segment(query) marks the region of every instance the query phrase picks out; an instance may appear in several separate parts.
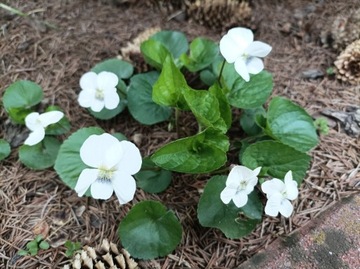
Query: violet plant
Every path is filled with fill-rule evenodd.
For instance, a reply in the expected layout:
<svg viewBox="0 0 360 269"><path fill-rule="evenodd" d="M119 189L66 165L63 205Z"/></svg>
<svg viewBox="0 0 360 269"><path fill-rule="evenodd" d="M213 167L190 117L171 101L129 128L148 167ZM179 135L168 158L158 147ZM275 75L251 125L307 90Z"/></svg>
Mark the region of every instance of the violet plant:
<svg viewBox="0 0 360 269"><path fill-rule="evenodd" d="M110 59L98 64L80 79L81 90L78 101L96 118L109 119L117 116L127 107L131 115L141 124L150 125L173 120L177 130L183 110L193 114L198 124L198 132L190 136L183 137L162 146L150 155L142 159L138 148L121 133L108 134L98 127L81 128L67 138L59 149L54 168L65 184L76 191L79 196L87 195L97 199L107 199L115 192L121 205L130 202L136 191L135 185L150 193L164 192L171 183L172 172L203 175L210 177L199 200L197 213L200 224L205 227L218 228L229 238L239 238L251 233L262 220L264 213L264 201L266 197L265 214L276 218L279 214L289 218L294 210L290 201L297 198L298 189L310 164L309 151L318 144L318 138L312 118L304 109L286 98L274 96L269 100L273 87L272 74L263 70L264 65L261 59L270 53L272 47L260 41L254 41L253 33L248 29L238 27L230 30L220 41L220 45L206 38L196 38L189 44L184 34L176 31L160 31L141 44L141 51L147 63L153 67L154 71L133 75L134 68L131 64L118 59ZM121 222L118 231L122 245L135 257L146 259L167 255L180 243L182 234L181 224L173 212L157 201L141 201L133 206ZM204 89L195 89L190 86L184 73L195 73L200 79ZM227 164L230 145L238 148L239 163ZM243 131L235 140L229 140L228 130L238 124ZM240 121L232 119L234 110L241 111ZM7 109L11 117L11 109Z"/></svg>

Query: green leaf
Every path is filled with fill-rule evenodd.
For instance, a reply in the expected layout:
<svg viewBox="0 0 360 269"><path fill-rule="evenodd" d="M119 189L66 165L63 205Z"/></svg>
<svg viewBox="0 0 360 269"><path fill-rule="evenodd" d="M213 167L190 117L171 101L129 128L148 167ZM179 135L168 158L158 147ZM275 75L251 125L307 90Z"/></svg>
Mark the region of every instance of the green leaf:
<svg viewBox="0 0 360 269"><path fill-rule="evenodd" d="M141 44L140 48L144 58L147 63L154 67L158 70L161 70L165 61L166 58L171 55L167 48L160 42L152 39L145 41Z"/></svg>
<svg viewBox="0 0 360 269"><path fill-rule="evenodd" d="M170 171L164 170L160 168L153 163L150 158L144 158L143 161L141 170L135 176L137 182L137 186L147 192L152 193L158 193L164 191L168 187L171 182L172 177L172 173Z"/></svg>
<svg viewBox="0 0 360 269"><path fill-rule="evenodd" d="M67 240L64 245L66 247L66 251L65 254L67 257L71 257L73 256L75 251L79 250L81 247L82 246L80 242L73 242L69 240Z"/></svg>
<svg viewBox="0 0 360 269"><path fill-rule="evenodd" d="M189 88L183 74L181 72L176 66L170 56L165 59L164 66L158 79L153 88L152 98L154 102L160 105L173 107L177 107L181 109L189 109L185 101L182 93L184 90Z"/></svg>
<svg viewBox="0 0 360 269"><path fill-rule="evenodd" d="M272 75L265 71L263 71L256 75L252 75L249 82L244 81L236 72L233 65L226 64L224 69L224 73L223 77L225 81L227 86L230 90L228 97L229 103L233 106L239 108L247 109L252 108L256 108L264 104L268 98L271 94L273 87L273 82Z"/></svg>
<svg viewBox="0 0 360 269"><path fill-rule="evenodd" d="M195 90L188 88L184 88L183 95L189 107L199 123L206 127L212 127L218 129L224 133L226 133L228 127L224 120L221 116L220 110L220 106L218 100L215 95L211 92L206 90Z"/></svg>
<svg viewBox="0 0 360 269"><path fill-rule="evenodd" d="M216 81L217 80L217 76L211 71L209 69L205 69L200 72L200 80L205 84L209 86L213 85Z"/></svg>
<svg viewBox="0 0 360 269"><path fill-rule="evenodd" d="M64 116L58 123L52 124L46 127L46 134L49 135L59 135L64 134L70 131L70 127L71 128L69 120L67 119L65 115ZM53 111L63 111L57 106L49 106L46 110L46 112Z"/></svg>
<svg viewBox="0 0 360 269"><path fill-rule="evenodd" d="M110 59L109 59L99 63L90 70L98 74L103 71L111 72L117 75L120 81L122 79L127 79L131 77L133 73L134 69L132 65L129 63L125 61L116 58Z"/></svg>
<svg viewBox="0 0 360 269"><path fill-rule="evenodd" d="M91 135L95 134L99 135L105 132L97 127L89 127L80 129L74 133L65 140L61 146L55 164L54 168L57 173L60 177L63 182L72 189L74 189L76 185L79 176L83 169L88 168L82 161L80 157L80 149L85 140Z"/></svg>
<svg viewBox="0 0 360 269"><path fill-rule="evenodd" d="M250 233L255 229L256 225L260 222L261 216L260 214L260 218L239 218L239 214L243 211L242 208L237 208L232 201L226 205L221 201L220 196L221 191L225 188L226 176L214 176L208 182L200 199L197 213L200 224L205 227L219 228L224 233L226 237L233 239L234 238L240 238ZM251 214L254 217L258 217L260 210L262 213L262 207L261 203L256 202L249 205L246 210L247 214L249 210L253 209L258 213Z"/></svg>
<svg viewBox="0 0 360 269"><path fill-rule="evenodd" d="M33 146L23 145L19 148L19 158L22 163L28 167L37 170L48 168L53 166L57 157L58 152L61 144L58 140L53 137L45 136L43 141Z"/></svg>
<svg viewBox="0 0 360 269"><path fill-rule="evenodd" d="M267 133L272 137L302 152L307 152L318 144L318 137L311 116L301 107L295 104L289 100L281 97L274 97L270 102L267 115Z"/></svg>
<svg viewBox="0 0 360 269"><path fill-rule="evenodd" d="M170 52L174 59L178 58L184 53L188 50L188 42L185 35L183 33L176 31L168 31L164 30L166 31L161 31L155 34L151 37L151 40L155 40L159 42Z"/></svg>
<svg viewBox="0 0 360 269"><path fill-rule="evenodd" d="M196 72L205 68L211 64L219 53L219 49L218 44L210 40L204 38L198 37L193 40L190 45L190 55L184 54L181 55L180 59L188 70L191 72Z"/></svg>
<svg viewBox="0 0 360 269"><path fill-rule="evenodd" d="M41 249L45 250L49 249L50 246L49 243L43 240L43 241L40 242L39 247Z"/></svg>
<svg viewBox="0 0 360 269"><path fill-rule="evenodd" d="M27 114L31 113L31 108L41 102L43 98L43 92L40 86L33 82L25 80L21 80L13 83L6 89L3 98L4 109L8 112L10 117L15 123L24 124L24 120Z"/></svg>
<svg viewBox="0 0 360 269"><path fill-rule="evenodd" d="M94 112L93 110L89 109L87 110L91 113L90 114L97 118L102 120L106 120L110 119L114 117L120 113L126 108L127 104L126 95L124 94L126 91L127 86L126 85L122 80L119 80L117 87L118 88L117 93L119 94L120 100L119 104L118 105L115 109L109 110L104 107L100 112Z"/></svg>
<svg viewBox="0 0 360 269"><path fill-rule="evenodd" d="M241 115L240 120L240 124L245 133L251 136L257 135L257 134L261 133L262 129L257 123L256 119L258 115L265 116L266 112L264 108L262 106L257 108L251 109L244 109L242 114Z"/></svg>
<svg viewBox="0 0 360 269"><path fill-rule="evenodd" d="M17 253L17 255L21 256L25 256L29 254L30 253L26 250L19 250Z"/></svg>
<svg viewBox="0 0 360 269"><path fill-rule="evenodd" d="M219 107L221 116L225 122L228 130L231 126L232 120L232 115L231 108L225 95L220 87L218 83L216 83L209 88L209 92L213 94L217 99L219 103Z"/></svg>
<svg viewBox="0 0 360 269"><path fill-rule="evenodd" d="M38 243L43 240L43 235L42 234L38 234L35 238L34 240Z"/></svg>
<svg viewBox="0 0 360 269"><path fill-rule="evenodd" d="M11 152L11 148L9 143L5 140L4 139L0 139L0 161L4 159L9 156Z"/></svg>
<svg viewBox="0 0 360 269"><path fill-rule="evenodd" d="M294 179L300 184L305 176L307 169L309 168L311 157L304 153L298 151L293 148L276 141L261 141L248 146L243 153L241 159L241 163L245 166L251 169L261 166L267 173L267 174L276 178L282 179L289 170L292 171Z"/></svg>
<svg viewBox="0 0 360 269"><path fill-rule="evenodd" d="M226 153L228 149L229 145L228 137L218 131L208 128L202 132L190 137L180 139L172 142L162 147L153 154L151 158L155 164L167 170L186 173L205 173L213 171L221 167L226 162L227 158Z"/></svg>
<svg viewBox="0 0 360 269"><path fill-rule="evenodd" d="M168 119L172 113L171 108L159 105L152 100L152 89L154 84L157 80L159 76L159 72L151 72L132 76L128 91L128 107L129 111L134 118L141 123L146 125L150 125L164 121Z"/></svg>
<svg viewBox="0 0 360 269"><path fill-rule="evenodd" d="M33 256L37 255L39 248L36 246L37 247L29 248L29 253L32 257Z"/></svg>
<svg viewBox="0 0 360 269"><path fill-rule="evenodd" d="M26 245L27 248L30 249L37 249L38 247L38 241L37 243L36 239L29 241Z"/></svg>
<svg viewBox="0 0 360 269"><path fill-rule="evenodd" d="M158 257L162 257L172 252L181 241L182 231L181 225L172 211L168 211L161 203L153 201L144 201L136 204L125 217L120 224L118 232L120 238L123 246L126 248L133 257L144 259L152 259Z"/></svg>

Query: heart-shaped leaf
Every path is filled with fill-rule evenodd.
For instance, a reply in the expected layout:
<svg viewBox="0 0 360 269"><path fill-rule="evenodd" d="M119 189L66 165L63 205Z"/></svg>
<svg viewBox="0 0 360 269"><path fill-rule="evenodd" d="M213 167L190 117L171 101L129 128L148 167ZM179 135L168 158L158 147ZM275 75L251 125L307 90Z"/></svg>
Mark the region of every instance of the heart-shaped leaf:
<svg viewBox="0 0 360 269"><path fill-rule="evenodd" d="M252 75L250 80L251 81L247 82L240 77L236 72L233 65L226 64L223 72L223 78L227 86L230 90L228 97L229 102L232 106L245 109L254 108L258 107L264 104L269 97L272 91L273 87L273 82L272 75L265 71L263 71L256 75Z"/></svg>
<svg viewBox="0 0 360 269"><path fill-rule="evenodd" d="M296 150L293 148L276 141L268 141L261 141L248 146L243 153L241 157L241 163L251 169L261 166L269 175L279 179L283 178L288 171L291 170L295 180L300 184L305 176L307 170L310 164L311 157L306 154Z"/></svg>
<svg viewBox="0 0 360 269"><path fill-rule="evenodd" d="M210 40L204 38L198 37L193 40L190 45L190 55L185 54L181 55L180 59L188 70L192 72L196 72L205 68L212 63L219 53L219 49L218 45L214 42Z"/></svg>
<svg viewBox="0 0 360 269"><path fill-rule="evenodd" d="M10 155L11 149L10 145L6 140L2 139L0 139L0 161L4 159Z"/></svg>
<svg viewBox="0 0 360 269"><path fill-rule="evenodd" d="M224 233L226 237L233 239L234 238L240 238L250 233L256 226L260 222L262 213L262 205L254 191L251 196L250 194L248 203L249 204L242 208L237 208L232 201L228 204L225 204L221 201L220 196L221 191L225 188L226 176L214 176L209 180L199 201L197 214L200 224L205 227L219 228ZM253 218L240 217L240 212L247 213ZM248 207L244 210L242 209Z"/></svg>
<svg viewBox="0 0 360 269"><path fill-rule="evenodd" d="M33 146L23 145L19 149L19 158L22 163L28 167L37 170L44 169L53 166L57 157L58 152L61 144L58 140L53 137L46 136L43 141Z"/></svg>
<svg viewBox="0 0 360 269"><path fill-rule="evenodd" d="M96 127L89 127L80 129L67 138L60 147L57 159L56 159L54 168L57 173L60 177L63 182L68 186L73 189L75 188L79 176L83 169L88 168L82 161L80 157L80 149L85 140L91 135L95 134L99 135L105 132L101 129Z"/></svg>
<svg viewBox="0 0 360 269"><path fill-rule="evenodd" d="M166 207L159 202L153 201L142 201L134 206L125 217L120 224L118 232L122 245L126 248L133 257L144 259L152 259L158 257L162 257L172 252L181 241L182 231L181 225L172 211L167 211Z"/></svg>
<svg viewBox="0 0 360 269"><path fill-rule="evenodd" d="M188 48L188 42L186 37L183 33L176 31L170 31L164 30L166 31L161 31L155 34L149 39L154 40L155 40L159 42L170 52L174 59L179 58L183 53L187 52Z"/></svg>
<svg viewBox="0 0 360 269"><path fill-rule="evenodd" d="M154 153L151 158L155 164L167 170L186 173L205 173L213 171L221 167L226 162L227 158L226 153L228 149L229 145L228 137L218 131L211 128L208 128L202 132L190 137L179 139L164 146Z"/></svg>
<svg viewBox="0 0 360 269"><path fill-rule="evenodd" d="M132 77L131 80L128 91L128 108L132 116L138 121L143 124L150 125L167 120L170 116L172 112L171 108L157 104L152 99L152 91L153 85L157 80L159 76L159 72L148 72L150 73L139 74Z"/></svg>
<svg viewBox="0 0 360 269"><path fill-rule="evenodd" d="M318 144L318 137L311 116L301 107L295 104L289 100L281 97L274 97L270 102L267 114L267 126L266 130L269 135L285 144L297 149L298 151L307 152Z"/></svg>
<svg viewBox="0 0 360 269"><path fill-rule="evenodd" d="M40 86L33 82L25 80L21 80L13 83L6 89L3 98L3 102L5 109L8 113L10 117L15 123L24 124L24 120L26 116L32 111L31 108L41 102L43 98L43 92Z"/></svg>
<svg viewBox="0 0 360 269"><path fill-rule="evenodd" d="M189 109L183 96L183 90L189 88L185 79L181 72L176 66L169 55L165 60L164 65L159 78L153 87L153 92L152 97L153 101L160 105L172 107L177 107L181 109Z"/></svg>
<svg viewBox="0 0 360 269"><path fill-rule="evenodd" d="M172 173L170 171L164 170L157 166L153 162L150 158L144 158L141 169L135 176L137 182L137 186L147 192L152 193L158 193L164 191L168 187L171 182L172 177Z"/></svg>
<svg viewBox="0 0 360 269"><path fill-rule="evenodd" d="M133 73L134 69L132 65L129 63L125 61L115 58L111 59L109 59L99 63L94 66L91 70L96 73L98 74L103 71L111 72L117 75L120 81L122 79L127 79L131 77Z"/></svg>

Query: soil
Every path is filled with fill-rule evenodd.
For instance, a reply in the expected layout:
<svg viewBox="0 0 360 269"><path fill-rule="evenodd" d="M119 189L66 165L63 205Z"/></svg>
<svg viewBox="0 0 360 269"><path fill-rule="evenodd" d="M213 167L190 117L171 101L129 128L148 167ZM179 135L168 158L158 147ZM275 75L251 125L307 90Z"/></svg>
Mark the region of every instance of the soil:
<svg viewBox="0 0 360 269"><path fill-rule="evenodd" d="M65 186L52 169L41 171L32 171L19 163L17 148L26 136L25 130L8 122L6 112L1 108L0 136L10 140L13 147L11 156L0 163L0 268L61 268L67 261L63 244L67 239L95 246L105 238L119 243L116 232L118 224L133 204L144 199L160 200L169 208L175 211L183 226L184 231L181 243L171 255L148 262L142 262L144 268L235 268L276 239L290 234L305 225L327 208L345 197L358 192L359 182L360 145L358 137L350 137L344 131L340 122L330 118L331 126L329 134L321 137L321 144L312 151L312 165L300 189L300 197L294 202L295 212L290 219L264 217L262 224L247 237L237 240L226 239L220 231L201 227L197 221L196 210L199 193L210 177L175 174L170 188L162 194L150 195L138 190L134 201L130 204L120 207L116 197L106 201L99 201L89 198L79 198L74 191ZM80 0L76 1L60 0L39 1L13 0L4 3L31 15L27 19L0 9L0 90L2 95L7 86L18 79L27 79L42 85L47 103L61 106L72 125L71 132L86 126L99 126L108 132L121 132L140 146L143 156L149 155L162 144L174 139L174 134L167 134L167 123L148 127L140 126L125 112L110 121L96 120L77 104L80 76L102 60L118 56L120 49L145 29L156 26L169 30L178 30L184 32L190 40L200 35L218 41L226 30L226 26L219 30L210 29L189 18L178 21L170 18L172 14L165 14L157 9L139 5L115 4L110 1ZM327 75L326 70L333 65L337 52L320 44L320 33L329 28L337 15L344 14L356 7L358 0L340 1L280 0L276 1L252 0L253 18L250 25L255 31L255 38L272 45L273 49L264 66L274 75L274 94L284 96L303 106L313 117L318 117L323 110L346 111L349 107L360 106L360 87L337 81L333 75ZM44 233L52 248L33 256L20 257L16 253L39 232ZM321 75L309 79L304 71L314 70ZM44 22L49 23L55 27L49 27Z"/></svg>

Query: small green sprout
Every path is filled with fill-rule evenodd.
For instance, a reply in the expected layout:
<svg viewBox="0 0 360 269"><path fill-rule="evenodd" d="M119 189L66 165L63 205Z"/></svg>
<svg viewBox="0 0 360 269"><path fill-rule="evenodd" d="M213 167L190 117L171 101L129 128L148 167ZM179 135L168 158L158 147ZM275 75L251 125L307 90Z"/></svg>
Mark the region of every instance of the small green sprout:
<svg viewBox="0 0 360 269"><path fill-rule="evenodd" d="M319 132L319 133L324 135L328 135L329 131L329 128L328 123L326 118L322 117L319 117L321 118L317 118L314 122L314 125Z"/></svg>
<svg viewBox="0 0 360 269"><path fill-rule="evenodd" d="M40 233L40 235L37 235L34 240L31 241L26 244L26 249L24 250L20 250L18 251L18 255L24 256L29 254L32 256L38 255L37 254L40 249L45 250L50 248L49 243L44 240L43 241L43 237Z"/></svg>
<svg viewBox="0 0 360 269"><path fill-rule="evenodd" d="M73 242L69 240L67 240L64 245L66 248L65 256L66 255L68 257L72 257L76 251L80 249L82 246L80 242Z"/></svg>
<svg viewBox="0 0 360 269"><path fill-rule="evenodd" d="M331 76L335 74L335 70L334 67L328 67L326 70L326 74L330 76Z"/></svg>

